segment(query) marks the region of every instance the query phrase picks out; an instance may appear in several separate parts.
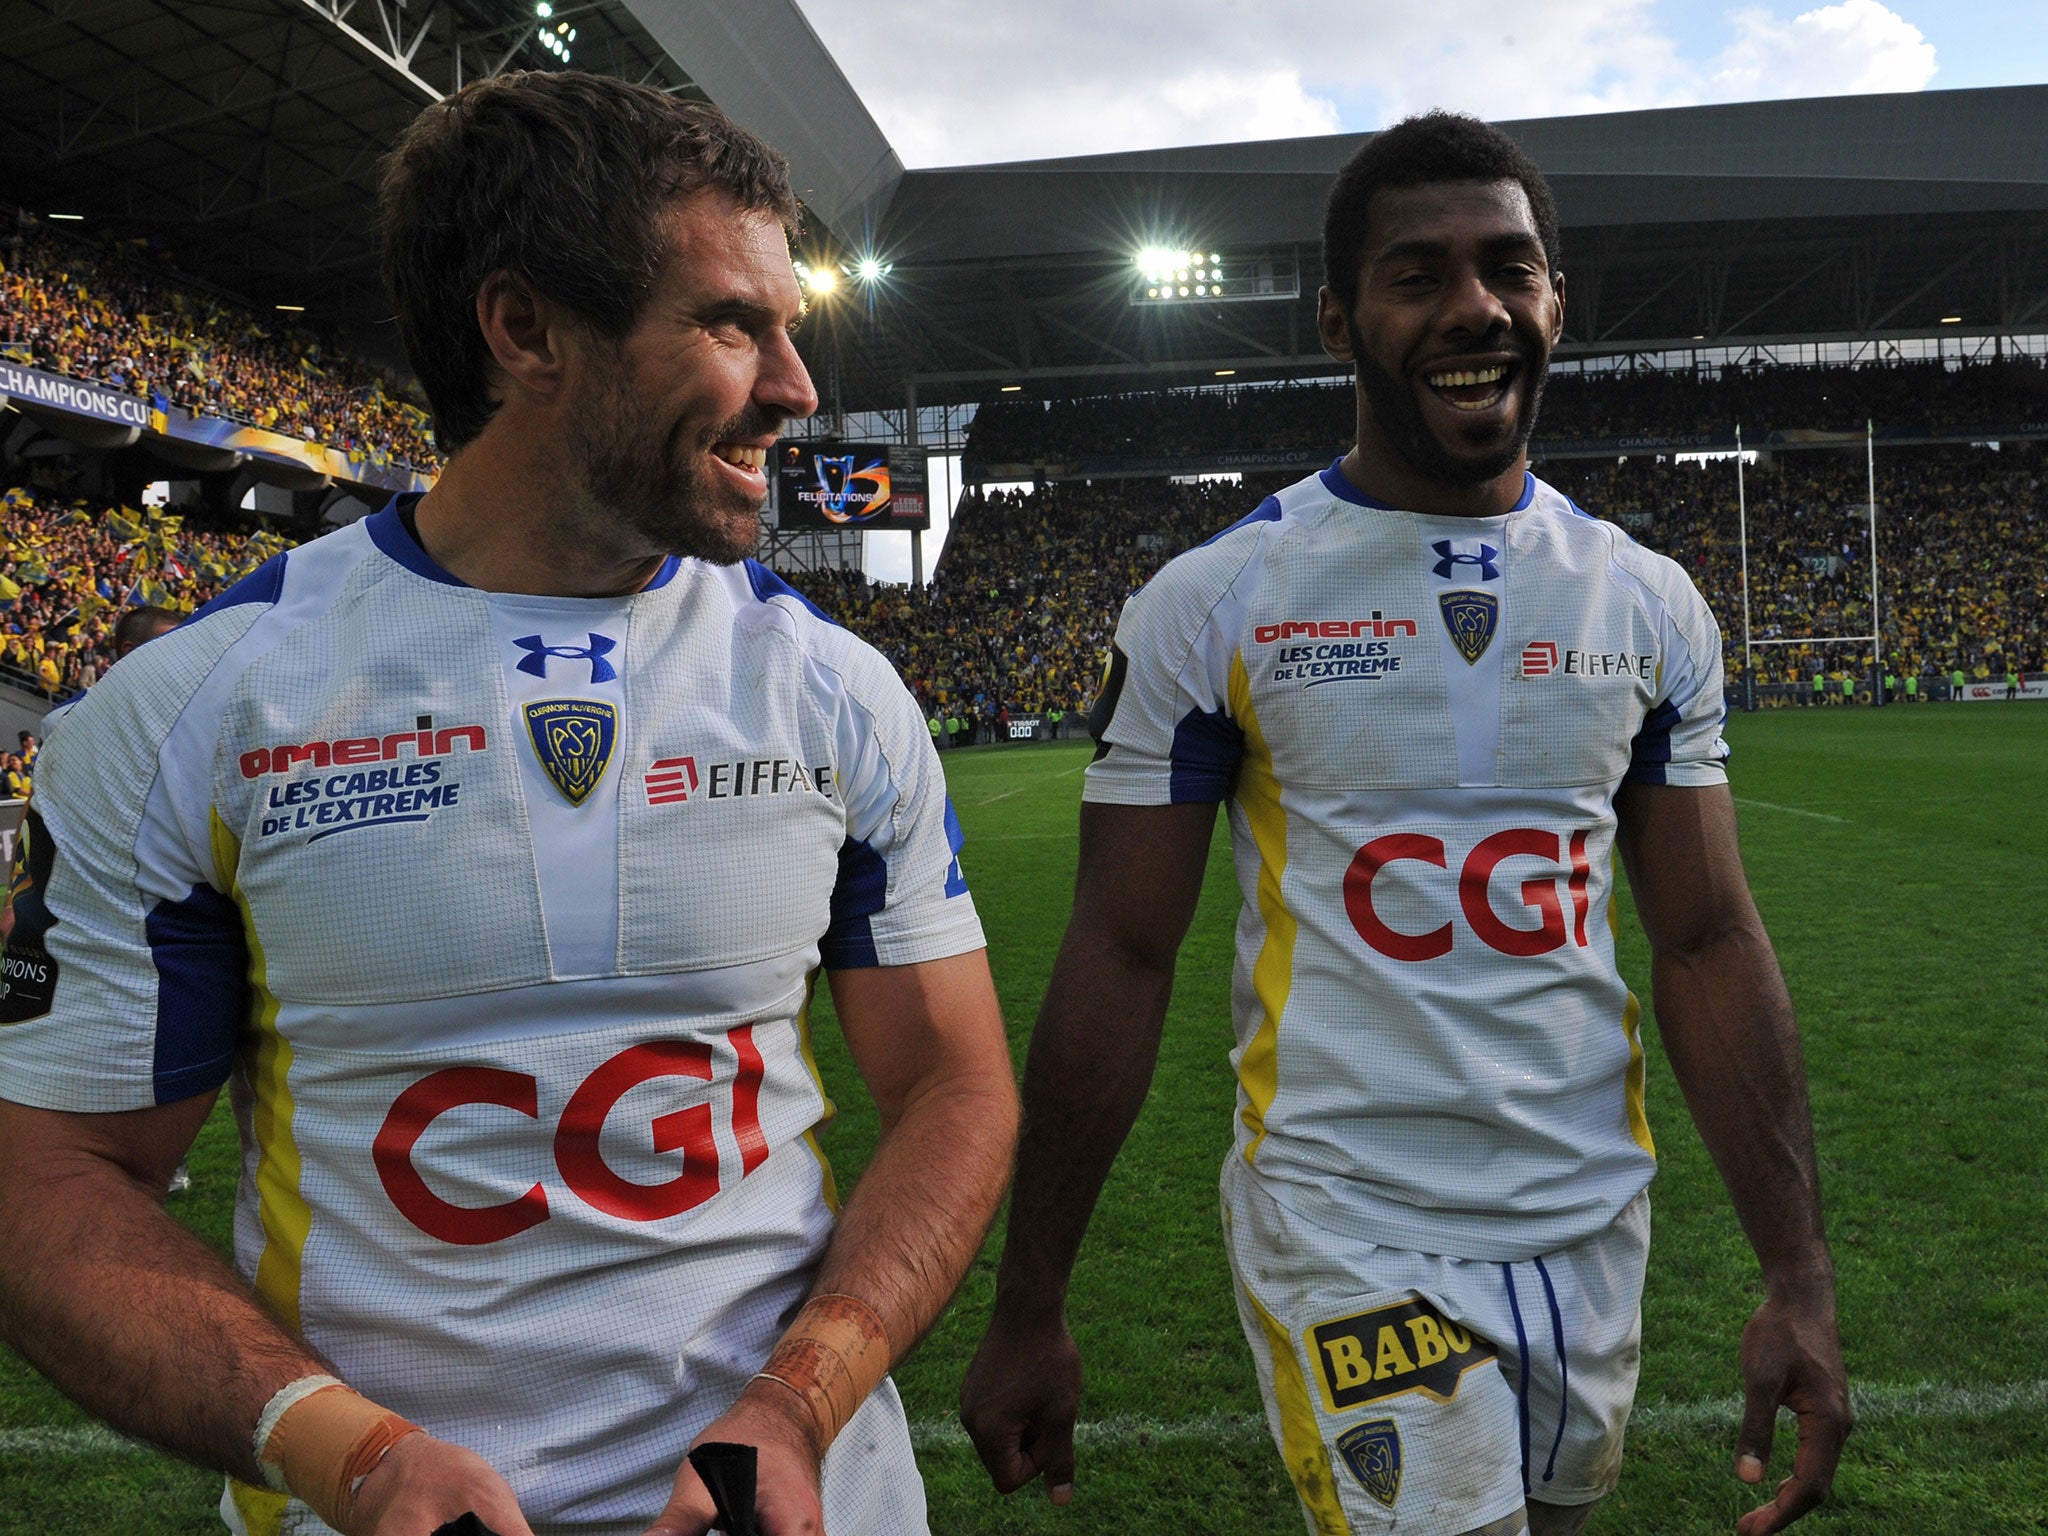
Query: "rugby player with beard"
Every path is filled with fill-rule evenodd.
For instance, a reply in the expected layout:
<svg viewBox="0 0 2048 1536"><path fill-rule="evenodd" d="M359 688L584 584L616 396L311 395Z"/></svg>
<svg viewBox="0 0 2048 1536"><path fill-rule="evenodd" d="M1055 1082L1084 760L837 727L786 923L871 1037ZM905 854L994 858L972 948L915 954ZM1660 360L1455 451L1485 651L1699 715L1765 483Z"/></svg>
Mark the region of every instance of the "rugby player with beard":
<svg viewBox="0 0 2048 1536"><path fill-rule="evenodd" d="M1764 1295L1740 1341L1746 1401L1733 1467L1744 1483L1764 1480L1781 1405L1800 1420L1789 1477L1736 1527L1743 1536L1781 1530L1825 1498L1850 1422L1799 1041L1786 989L1742 872L1726 775L1719 629L1685 575L1529 474L1526 451L1565 308L1556 212L1543 176L1507 135L1469 118L1431 112L1370 139L1340 173L1327 206L1320 339L1357 374L1357 446L1166 568L1126 605L1093 731L1074 911L1029 1051L1020 1155L993 1319L963 1389L962 1416L999 1490L1042 1479L1055 1503L1071 1500L1083 1369L1064 1311L1070 1273L1100 1188L1149 1088L1180 944L1196 906L1218 803L1228 806L1242 904L1233 1002L1239 1110L1221 1184L1226 1248L1271 1430L1313 1534L1573 1536L1616 1482L1636 1376L1654 1150L1645 1113L1638 1005L1618 974L1607 912L1618 851L1649 943L1658 1026L1672 1069L1761 1264Z"/></svg>
<svg viewBox="0 0 2048 1536"><path fill-rule="evenodd" d="M938 761L916 706L887 662L753 561L775 435L817 403L791 335L804 310L788 247L798 212L781 157L711 108L615 80L570 72L489 78L426 110L387 159L381 196L387 284L449 464L433 489L275 559L92 689L46 754L31 890L10 943L0 1038L0 1328L74 1400L121 1431L228 1474L221 1515L238 1536L425 1536L471 1512L500 1536L702 1536L719 1512L684 1453L702 1441L753 1447L763 1536L924 1536L924 1503L901 1403L885 1373L934 1322L979 1246L1005 1182L1017 1113L1010 1062ZM809 999L821 968L883 1126L877 1151L843 1209L815 1135L832 1113L810 1058ZM163 1212L164 1182L231 1080L245 1143L233 1269Z"/></svg>

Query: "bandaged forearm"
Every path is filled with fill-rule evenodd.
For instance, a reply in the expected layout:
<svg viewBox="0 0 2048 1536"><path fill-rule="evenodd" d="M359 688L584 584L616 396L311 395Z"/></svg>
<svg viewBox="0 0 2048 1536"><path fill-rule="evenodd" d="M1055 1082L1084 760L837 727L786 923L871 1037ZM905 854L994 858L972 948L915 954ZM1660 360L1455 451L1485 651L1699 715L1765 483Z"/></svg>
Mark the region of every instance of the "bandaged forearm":
<svg viewBox="0 0 2048 1536"><path fill-rule="evenodd" d="M778 1382L803 1398L818 1425L820 1450L828 1446L888 1373L893 1351L884 1324L872 1307L857 1298L841 1294L814 1296L802 1309L756 1378Z"/></svg>
<svg viewBox="0 0 2048 1536"><path fill-rule="evenodd" d="M275 1394L259 1419L254 1438L256 1458L271 1486L303 1501L331 1528L345 1534L352 1532L358 1486L398 1440L421 1429L399 1414L370 1401L332 1377L310 1376L290 1384Z"/></svg>

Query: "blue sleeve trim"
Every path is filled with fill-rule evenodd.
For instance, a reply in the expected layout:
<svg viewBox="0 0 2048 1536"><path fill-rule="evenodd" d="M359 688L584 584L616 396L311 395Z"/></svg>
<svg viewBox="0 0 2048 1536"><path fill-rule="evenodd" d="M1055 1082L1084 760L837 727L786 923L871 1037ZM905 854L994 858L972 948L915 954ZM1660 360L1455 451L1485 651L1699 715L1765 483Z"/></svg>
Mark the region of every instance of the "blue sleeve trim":
<svg viewBox="0 0 2048 1536"><path fill-rule="evenodd" d="M822 963L832 969L871 967L880 964L869 919L885 907L888 881L887 864L867 841L849 838L841 845L839 867L831 898L829 925L819 944Z"/></svg>
<svg viewBox="0 0 2048 1536"><path fill-rule="evenodd" d="M1203 541L1199 547L1206 547L1251 524L1263 522L1274 522L1280 520L1283 514L1281 506L1276 497L1268 496L1250 513L1227 526Z"/></svg>
<svg viewBox="0 0 2048 1536"><path fill-rule="evenodd" d="M209 886L199 885L180 902L161 901L146 915L145 931L158 979L158 1004L154 1042L153 1075L156 1103L167 1103L215 1089L226 1081L234 1055L235 1041L247 1018L249 958L243 926L234 902Z"/></svg>
<svg viewBox="0 0 2048 1536"><path fill-rule="evenodd" d="M1217 803L1227 798L1243 752L1244 738L1241 730L1222 710L1189 712L1176 726L1170 753L1169 803Z"/></svg>
<svg viewBox="0 0 2048 1536"><path fill-rule="evenodd" d="M791 596L814 616L837 627L836 622L814 603L777 574L756 560L748 559L744 564L749 583L756 598L764 603L778 596Z"/></svg>
<svg viewBox="0 0 2048 1536"><path fill-rule="evenodd" d="M1649 712L1632 744L1631 763L1624 782L1655 785L1667 784L1667 767L1672 757L1671 734L1681 719L1681 712L1667 699Z"/></svg>
<svg viewBox="0 0 2048 1536"><path fill-rule="evenodd" d="M949 794L944 801L944 825L952 857L947 870L943 893L945 897L950 898L966 894L968 889L959 856L964 846L964 833Z"/></svg>
<svg viewBox="0 0 2048 1536"><path fill-rule="evenodd" d="M414 574L443 585L464 587L468 585L434 562L407 530L400 509L408 495L417 502L418 493L409 493L394 497L383 509L363 521L371 540L382 553Z"/></svg>
<svg viewBox="0 0 2048 1536"><path fill-rule="evenodd" d="M288 555L280 551L196 610L183 622L191 624L224 609L251 604L274 605L280 597Z"/></svg>

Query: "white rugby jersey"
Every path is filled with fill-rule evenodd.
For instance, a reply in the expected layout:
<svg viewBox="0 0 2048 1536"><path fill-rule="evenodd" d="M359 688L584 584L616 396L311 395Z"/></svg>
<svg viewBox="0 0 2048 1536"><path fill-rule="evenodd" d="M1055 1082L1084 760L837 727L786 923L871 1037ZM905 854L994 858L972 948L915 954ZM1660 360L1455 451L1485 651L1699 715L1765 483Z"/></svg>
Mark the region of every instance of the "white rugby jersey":
<svg viewBox="0 0 2048 1536"><path fill-rule="evenodd" d="M643 592L593 599L497 595L464 586L425 556L394 504L357 525L275 558L172 634L132 654L70 712L44 754L0 1020L0 1097L57 1110L119 1112L236 1084L244 1146L236 1257L260 1294L364 1392L492 1461L541 1533L638 1533L661 1507L687 1441L739 1393L799 1303L832 1227L833 1185L813 1133L832 1112L810 1058L805 1009L815 969L920 963L982 946L937 757L916 706L886 661L759 566L669 561ZM924 1531L900 1403L886 1386L848 1429L826 1471L835 1531ZM234 1485L230 1519L252 1532L325 1530L301 1505Z"/></svg>
<svg viewBox="0 0 2048 1536"><path fill-rule="evenodd" d="M1710 613L1682 571L1532 477L1512 513L1484 519L1421 516L1374 502L1333 467L1270 498L1247 518L1168 564L1124 609L1087 800L1136 805L1228 800L1241 906L1233 994L1239 1106L1234 1149L1282 1201L1323 1228L1382 1245L1477 1259L1519 1261L1604 1228L1652 1176L1636 1003L1616 970L1612 907L1613 795L1625 781L1691 786L1725 783L1720 640Z"/></svg>

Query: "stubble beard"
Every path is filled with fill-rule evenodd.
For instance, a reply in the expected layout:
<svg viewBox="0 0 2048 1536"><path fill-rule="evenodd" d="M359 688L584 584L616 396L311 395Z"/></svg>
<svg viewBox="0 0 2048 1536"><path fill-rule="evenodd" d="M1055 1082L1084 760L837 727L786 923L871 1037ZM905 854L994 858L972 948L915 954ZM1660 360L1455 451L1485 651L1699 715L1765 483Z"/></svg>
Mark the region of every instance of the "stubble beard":
<svg viewBox="0 0 2048 1536"><path fill-rule="evenodd" d="M757 554L763 537L762 505L729 504L732 494L709 484L698 456L713 443L753 437L780 426L749 410L698 442L684 441L614 376L600 390L580 401L570 417L569 434L589 526L574 537L622 540L635 546L633 553L683 556L721 565L734 565Z"/></svg>
<svg viewBox="0 0 2048 1536"><path fill-rule="evenodd" d="M1462 489L1486 483L1506 473L1520 461L1534 431L1547 369L1547 358L1539 360L1523 350L1512 387L1519 397L1514 431L1509 441L1498 449L1465 457L1451 452L1430 429L1409 384L1384 370L1371 358L1355 325L1349 327L1357 384L1382 435L1411 468L1428 480Z"/></svg>

